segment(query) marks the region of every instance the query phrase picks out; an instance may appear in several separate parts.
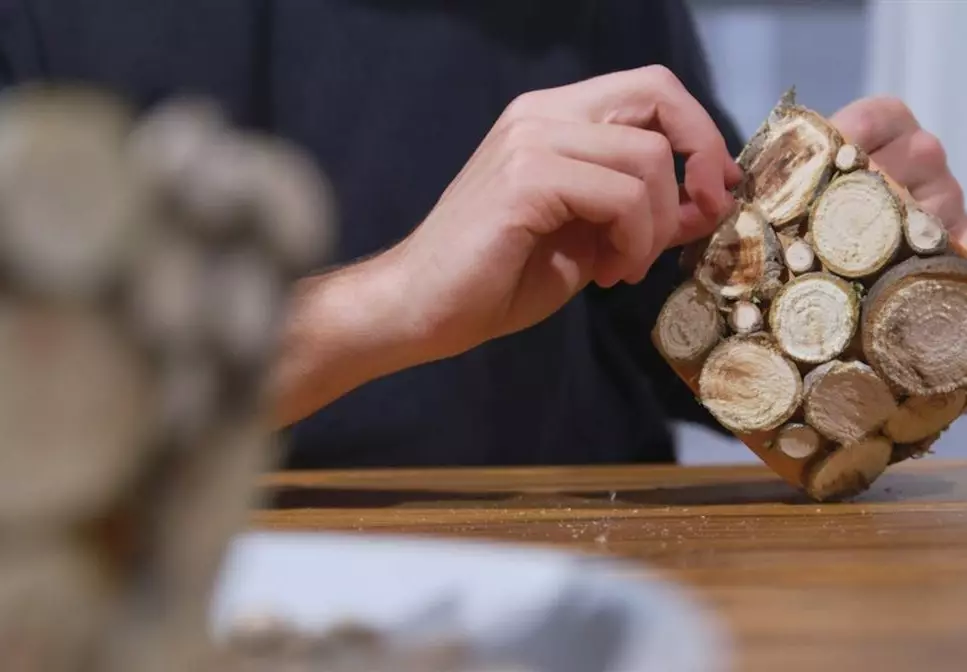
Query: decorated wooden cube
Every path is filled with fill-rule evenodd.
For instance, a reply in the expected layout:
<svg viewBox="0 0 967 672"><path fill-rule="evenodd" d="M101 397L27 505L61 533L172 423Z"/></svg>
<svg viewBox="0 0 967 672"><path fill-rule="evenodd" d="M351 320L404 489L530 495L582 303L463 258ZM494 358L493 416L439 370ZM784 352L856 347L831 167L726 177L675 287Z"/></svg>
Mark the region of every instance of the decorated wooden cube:
<svg viewBox="0 0 967 672"><path fill-rule="evenodd" d="M681 259L690 276L666 301L651 335L655 346L715 419L739 438L781 477L817 500L843 499L863 492L892 464L922 455L965 410L967 385L967 254L949 238L941 222L923 209L821 115L796 103L794 89L783 97L737 159L746 176L735 192L737 206L707 239L686 249Z"/></svg>
<svg viewBox="0 0 967 672"><path fill-rule="evenodd" d="M111 95L81 87L36 85L8 90L0 100L0 372L0 656L4 669L54 672L74 670L190 670L208 655L207 621L210 596L227 542L245 523L258 473L274 464L263 384L274 351L291 282L326 256L332 224L325 182L305 156L282 141L238 132L207 104L183 100L139 114Z"/></svg>

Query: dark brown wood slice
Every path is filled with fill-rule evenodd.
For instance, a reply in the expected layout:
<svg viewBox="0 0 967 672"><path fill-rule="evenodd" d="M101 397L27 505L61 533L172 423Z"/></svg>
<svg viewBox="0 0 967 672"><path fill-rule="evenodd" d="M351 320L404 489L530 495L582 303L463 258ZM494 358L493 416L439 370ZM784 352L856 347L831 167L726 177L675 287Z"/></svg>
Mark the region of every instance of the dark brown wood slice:
<svg viewBox="0 0 967 672"><path fill-rule="evenodd" d="M967 259L945 255L940 257L912 258L899 264L884 274L871 289L864 303L862 322L863 349L870 364L882 377L903 394L914 396L929 396L948 393L967 386Z"/></svg>

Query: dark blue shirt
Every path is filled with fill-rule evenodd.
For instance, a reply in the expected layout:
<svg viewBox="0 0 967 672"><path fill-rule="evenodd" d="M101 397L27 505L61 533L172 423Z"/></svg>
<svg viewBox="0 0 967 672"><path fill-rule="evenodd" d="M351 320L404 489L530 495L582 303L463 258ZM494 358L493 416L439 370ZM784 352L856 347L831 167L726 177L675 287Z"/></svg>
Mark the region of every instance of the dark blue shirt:
<svg viewBox="0 0 967 672"><path fill-rule="evenodd" d="M420 222L508 103L521 92L565 84L607 72L653 64L668 65L713 114L736 154L740 146L734 127L716 105L691 16L679 0L66 0L0 0L0 76L6 84L38 78L71 79L111 86L144 106L175 93L202 93L218 99L238 123L284 135L309 149L335 185L342 222L340 262L377 252L400 240ZM710 422L709 417L656 354L648 336L660 306L679 276L674 252L665 255L643 283L604 291L592 286L546 322L452 359L412 369L366 385L290 429L291 467L614 463L674 460L668 417Z"/></svg>

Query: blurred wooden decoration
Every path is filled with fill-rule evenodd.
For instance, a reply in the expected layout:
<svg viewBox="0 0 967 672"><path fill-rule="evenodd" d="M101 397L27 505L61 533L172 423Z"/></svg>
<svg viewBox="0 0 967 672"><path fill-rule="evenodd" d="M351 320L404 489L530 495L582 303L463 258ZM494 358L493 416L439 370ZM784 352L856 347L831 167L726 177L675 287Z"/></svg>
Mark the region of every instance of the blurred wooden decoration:
<svg viewBox="0 0 967 672"><path fill-rule="evenodd" d="M212 647L207 635L209 599L225 548L246 520L258 475L272 466L275 456L263 387L282 322L289 284L327 258L335 230L328 186L307 156L285 142L236 131L212 106L197 100L174 100L138 116L122 99L81 86L32 85L7 90L0 99L0 433L5 437L0 446L0 656L4 669L44 672L81 671L198 670Z"/></svg>
<svg viewBox="0 0 967 672"><path fill-rule="evenodd" d="M842 499L862 492L893 463L922 455L966 408L967 386L967 250L950 238L939 220L918 206L909 194L819 115L797 103L793 89L785 94L738 158L747 178L735 191L738 206L710 237L685 249L682 266L693 275L670 297L651 335L655 346L708 410L785 480L818 500ZM768 318L760 326L754 308ZM709 298L703 301L696 288L701 286Z"/></svg>

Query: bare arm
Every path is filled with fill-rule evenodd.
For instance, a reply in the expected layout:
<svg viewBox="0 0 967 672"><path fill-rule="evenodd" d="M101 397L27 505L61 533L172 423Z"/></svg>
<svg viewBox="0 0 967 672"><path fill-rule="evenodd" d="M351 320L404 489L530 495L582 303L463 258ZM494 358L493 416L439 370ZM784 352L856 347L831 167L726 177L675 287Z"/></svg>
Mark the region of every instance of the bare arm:
<svg viewBox="0 0 967 672"><path fill-rule="evenodd" d="M432 358L412 320L407 315L393 253L386 253L375 258L328 273L303 279L295 286L289 309L290 316L282 335L280 355L271 380L271 391L275 413L273 420L279 428L295 423L361 385Z"/></svg>

